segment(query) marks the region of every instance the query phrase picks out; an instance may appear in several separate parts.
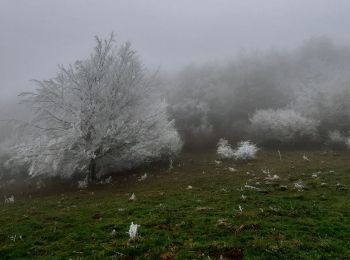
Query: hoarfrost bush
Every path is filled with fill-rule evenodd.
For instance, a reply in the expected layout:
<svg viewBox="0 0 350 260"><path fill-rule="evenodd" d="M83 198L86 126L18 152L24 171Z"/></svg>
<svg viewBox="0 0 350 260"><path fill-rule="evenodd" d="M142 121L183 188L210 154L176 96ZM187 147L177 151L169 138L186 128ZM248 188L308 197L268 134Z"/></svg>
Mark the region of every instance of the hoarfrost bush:
<svg viewBox="0 0 350 260"><path fill-rule="evenodd" d="M217 151L218 156L222 158L232 158L234 155L234 151L231 146L226 139L221 138L218 143L217 146L218 146Z"/></svg>
<svg viewBox="0 0 350 260"><path fill-rule="evenodd" d="M316 85L312 85L305 87L296 93L295 100L292 105L295 111L299 111L307 117L316 119L320 121L319 132L326 136L327 133L331 130L336 129L343 133L350 129L350 90L349 86L350 78L347 71L339 75L333 80L329 82L327 81Z"/></svg>
<svg viewBox="0 0 350 260"><path fill-rule="evenodd" d="M186 143L190 141L193 148L193 140L198 140L200 144L217 142L217 137L224 136L230 140L245 139L249 131L249 117L257 110L270 108L275 109L289 106L302 115L320 121L318 128L318 133L325 134L334 128L344 131L350 129L350 90L349 86L350 78L348 72L350 68L350 48L334 44L328 37L316 37L304 42L301 46L290 51L262 51L243 53L226 63L214 63L184 68L171 82L168 93L172 109L171 114L175 119L178 128ZM192 129L211 129L211 135L200 135Z"/></svg>
<svg viewBox="0 0 350 260"><path fill-rule="evenodd" d="M235 159L247 160L256 158L256 154L258 151L259 150L256 145L252 143L249 141L242 141L238 143L238 146L236 150L235 148L233 155Z"/></svg>
<svg viewBox="0 0 350 260"><path fill-rule="evenodd" d="M9 197L6 197L5 195L4 200L5 204L13 204L15 201L15 199L13 195Z"/></svg>
<svg viewBox="0 0 350 260"><path fill-rule="evenodd" d="M317 136L319 121L309 118L308 118L297 112L291 109L279 109L275 110L271 109L261 110L256 111L254 115L250 119L252 131L260 142L266 142L277 141L283 143L293 143L304 140L314 140Z"/></svg>
<svg viewBox="0 0 350 260"><path fill-rule="evenodd" d="M241 159L245 160L254 159L258 150L257 146L249 141L243 141L239 142L236 149L233 149L226 139L221 138L218 143L217 153L219 157L228 159L229 158L234 158L238 160Z"/></svg>
<svg viewBox="0 0 350 260"><path fill-rule="evenodd" d="M334 147L337 148L345 148L350 149L350 137L347 137L341 133L337 130L333 130L335 131L330 131L328 137L328 143Z"/></svg>
<svg viewBox="0 0 350 260"><path fill-rule="evenodd" d="M88 186L88 180L89 179L85 178L82 180L78 181L77 185L79 189L86 189Z"/></svg>
<svg viewBox="0 0 350 260"><path fill-rule="evenodd" d="M210 110L208 104L202 101L199 101L193 98L185 97L187 98L181 98L181 100L169 107L169 111L175 120L175 124L181 136L186 142L187 144L194 145L198 145L205 140L211 139L213 134L213 125L209 122L208 113Z"/></svg>
<svg viewBox="0 0 350 260"><path fill-rule="evenodd" d="M345 142L346 145L349 150L350 148L350 138L347 138Z"/></svg>

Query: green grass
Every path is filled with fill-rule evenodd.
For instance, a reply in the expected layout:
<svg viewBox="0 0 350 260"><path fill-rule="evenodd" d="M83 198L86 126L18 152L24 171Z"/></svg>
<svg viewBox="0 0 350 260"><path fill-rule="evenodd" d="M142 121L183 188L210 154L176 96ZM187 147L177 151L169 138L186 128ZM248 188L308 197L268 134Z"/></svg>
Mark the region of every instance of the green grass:
<svg viewBox="0 0 350 260"><path fill-rule="evenodd" d="M302 159L303 151L282 151L282 162L275 151L261 151L257 160L248 163L228 160L216 165L214 153L183 154L176 162L174 170L170 174L165 167L147 168L148 178L140 183L137 179L143 172L128 176L114 176L114 182L109 185L99 185L82 191L76 190L49 191L29 194L16 195L14 204L2 204L0 212L0 259L34 258L53 259L103 259L107 258L122 259L140 258L153 259L212 259L223 258L250 259L339 259L350 258L350 168L350 153L344 152L340 154L305 151L311 161L307 162ZM131 221L140 225L138 238L130 242L127 232ZM266 174L261 169L269 169L271 173L279 176L280 180L265 183ZM306 184L306 190L300 191L294 190L294 182L301 180ZM245 183L259 188L259 190L244 189ZM132 202L128 201L129 196L134 192L138 200ZM234 167L238 171L230 172L227 167ZM317 179L310 176L317 171ZM116 232L115 237L110 234L114 228ZM17 235L15 242L9 237ZM240 195L248 196L244 201ZM244 209L240 213L239 205ZM190 184L193 188L187 189Z"/></svg>

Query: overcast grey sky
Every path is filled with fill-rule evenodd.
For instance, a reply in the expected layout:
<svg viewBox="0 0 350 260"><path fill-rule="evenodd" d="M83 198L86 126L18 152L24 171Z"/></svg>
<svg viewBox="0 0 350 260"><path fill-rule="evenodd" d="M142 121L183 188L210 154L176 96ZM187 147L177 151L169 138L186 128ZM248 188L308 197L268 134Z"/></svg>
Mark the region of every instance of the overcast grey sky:
<svg viewBox="0 0 350 260"><path fill-rule="evenodd" d="M337 43L346 44L350 43L350 1L345 0L200 0L69 0L0 0L0 30L1 34L0 49L0 102L5 102L5 100L33 87L30 79L44 79L54 77L58 64L67 64L86 57L94 46L93 35L107 36L112 30L116 33L118 42L130 40L147 66L154 69L159 66L164 71L171 71L193 62L201 62L232 57L240 50L265 49L272 47L285 48L293 47L312 36L327 35Z"/></svg>

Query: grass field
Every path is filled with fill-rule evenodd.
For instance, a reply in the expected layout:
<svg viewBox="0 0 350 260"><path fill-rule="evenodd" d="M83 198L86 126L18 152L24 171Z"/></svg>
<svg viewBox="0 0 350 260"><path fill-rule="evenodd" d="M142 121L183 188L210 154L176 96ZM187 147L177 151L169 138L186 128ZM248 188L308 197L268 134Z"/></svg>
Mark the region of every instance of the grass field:
<svg viewBox="0 0 350 260"><path fill-rule="evenodd" d="M0 259L35 258L58 259L131 259L135 258L156 259L217 259L221 257L231 259L339 259L350 258L350 162L350 152L337 153L317 151L282 151L282 161L275 151L263 151L258 154L258 159L250 162L223 161L219 165L214 152L210 153L183 154L174 164L174 170L169 174L167 167L148 168L130 175L114 176L111 184L94 186L84 190L60 189L15 194L15 204L1 204L0 217ZM131 222L141 225L136 240L129 241L127 232ZM146 172L148 176L143 182L136 179ZM136 196L136 200L130 203L129 198L133 192ZM304 152L311 161L307 161L302 158ZM296 188L295 182L305 187Z"/></svg>

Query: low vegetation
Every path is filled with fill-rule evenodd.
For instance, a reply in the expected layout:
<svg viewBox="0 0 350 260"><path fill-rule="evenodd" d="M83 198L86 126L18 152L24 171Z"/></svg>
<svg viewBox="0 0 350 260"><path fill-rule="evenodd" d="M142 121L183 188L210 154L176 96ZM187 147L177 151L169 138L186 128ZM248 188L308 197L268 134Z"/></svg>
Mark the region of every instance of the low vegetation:
<svg viewBox="0 0 350 260"><path fill-rule="evenodd" d="M315 259L342 259L350 254L350 210L348 206L350 181L349 152L297 151L269 151L263 150L258 152L257 159L248 162L229 159L220 160L214 151L206 153L185 153L174 162L171 169L168 165L152 166L125 174L113 175L112 181L82 189L61 187L57 184L34 190L10 190L10 184L1 189L2 196L13 197L13 201L1 204L0 217L0 259L29 258L72 259L92 258L99 259L111 258L116 259L149 258L166 259L217 259L221 257L232 259L293 259L298 258Z"/></svg>

